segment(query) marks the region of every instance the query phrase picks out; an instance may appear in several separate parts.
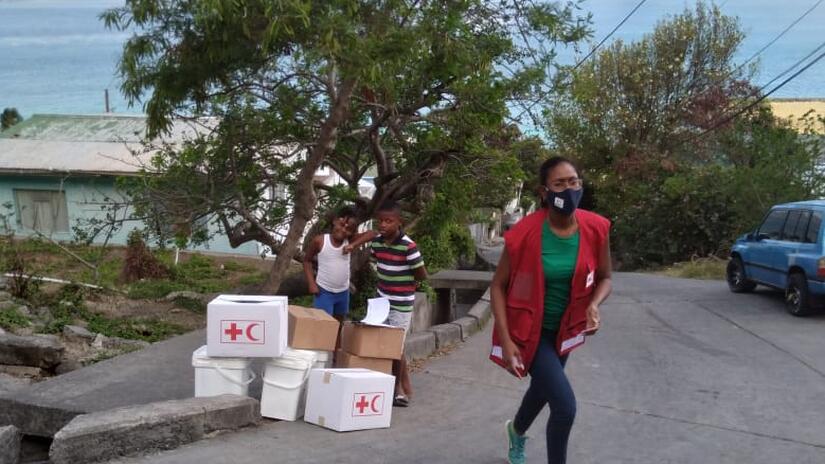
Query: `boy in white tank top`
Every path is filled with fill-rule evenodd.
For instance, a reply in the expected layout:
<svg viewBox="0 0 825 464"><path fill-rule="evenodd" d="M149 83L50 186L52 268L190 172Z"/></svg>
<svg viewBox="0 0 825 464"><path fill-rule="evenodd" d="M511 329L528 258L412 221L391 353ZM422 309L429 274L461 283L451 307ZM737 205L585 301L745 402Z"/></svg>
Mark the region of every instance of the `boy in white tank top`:
<svg viewBox="0 0 825 464"><path fill-rule="evenodd" d="M322 309L340 321L344 320L349 308L350 264L350 255L343 252L344 248L355 229L355 214L351 208L345 207L338 212L332 222L332 229L330 233L318 235L312 239L304 256L304 270L308 284L309 292L314 295L313 307ZM317 258L318 265L317 276L313 273L313 261Z"/></svg>

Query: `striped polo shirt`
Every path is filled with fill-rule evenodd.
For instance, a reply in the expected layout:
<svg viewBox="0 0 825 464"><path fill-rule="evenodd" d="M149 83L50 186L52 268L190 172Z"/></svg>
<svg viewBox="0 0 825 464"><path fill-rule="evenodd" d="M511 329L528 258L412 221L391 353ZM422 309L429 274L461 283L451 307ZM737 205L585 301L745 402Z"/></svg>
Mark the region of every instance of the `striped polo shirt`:
<svg viewBox="0 0 825 464"><path fill-rule="evenodd" d="M380 235L371 242L370 251L377 264L378 283L377 287L378 295L389 300L391 309L403 312L409 312L413 310L416 286L414 275L414 270L425 265L423 259L415 243L402 231L392 244L385 243L384 238Z"/></svg>

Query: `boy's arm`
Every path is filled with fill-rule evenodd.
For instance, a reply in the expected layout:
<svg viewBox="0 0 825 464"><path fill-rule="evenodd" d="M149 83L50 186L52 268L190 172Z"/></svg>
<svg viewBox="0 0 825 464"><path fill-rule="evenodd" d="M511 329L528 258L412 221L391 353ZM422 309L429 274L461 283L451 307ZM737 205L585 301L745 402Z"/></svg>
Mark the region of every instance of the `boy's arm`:
<svg viewBox="0 0 825 464"><path fill-rule="evenodd" d="M414 270L414 276L415 280L420 282L428 279L428 274L426 268L422 262L422 265Z"/></svg>
<svg viewBox="0 0 825 464"><path fill-rule="evenodd" d="M369 230L362 233L355 235L348 245L344 247L344 254L350 253L358 248L362 245L375 239L379 234L377 231Z"/></svg>
<svg viewBox="0 0 825 464"><path fill-rule="evenodd" d="M414 277L416 281L420 282L428 279L428 275L423 258L416 244L413 243L410 249L408 249L407 260L408 264L413 271Z"/></svg>
<svg viewBox="0 0 825 464"><path fill-rule="evenodd" d="M303 264L305 276L308 284L308 289L310 294L316 295L321 291L317 285L313 271L312 263L322 247L322 236L316 236L310 243L307 251L304 256Z"/></svg>

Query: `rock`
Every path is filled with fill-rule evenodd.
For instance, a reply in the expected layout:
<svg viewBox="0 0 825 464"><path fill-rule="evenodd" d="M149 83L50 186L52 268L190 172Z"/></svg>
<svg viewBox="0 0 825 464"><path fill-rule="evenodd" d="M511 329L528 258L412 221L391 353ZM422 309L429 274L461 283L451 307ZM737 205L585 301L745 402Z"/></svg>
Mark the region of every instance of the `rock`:
<svg viewBox="0 0 825 464"><path fill-rule="evenodd" d="M103 349L108 339L109 338L104 335L100 334L96 334L96 335L92 343L92 347L100 349Z"/></svg>
<svg viewBox="0 0 825 464"><path fill-rule="evenodd" d="M61 375L84 367L80 361L74 360L63 360L55 369L55 375Z"/></svg>
<svg viewBox="0 0 825 464"><path fill-rule="evenodd" d="M56 434L49 453L50 461L55 464L88 463L107 461L119 457L171 449L202 439L212 432L235 429L256 424L260 419L259 402L251 398L231 395L167 401L126 407L77 416Z"/></svg>
<svg viewBox="0 0 825 464"><path fill-rule="evenodd" d="M17 309L18 312L22 315L28 318L32 316L31 310L30 310L28 306L24 305L20 305Z"/></svg>
<svg viewBox="0 0 825 464"><path fill-rule="evenodd" d="M0 336L0 364L37 367L45 369L52 369L61 362L64 350L63 346L55 336L48 335L20 336L5 334Z"/></svg>
<svg viewBox="0 0 825 464"><path fill-rule="evenodd" d="M145 341L140 340L136 340L126 339L118 337L106 337L103 342L103 348L110 349L127 349L131 350L140 349L150 346L150 343Z"/></svg>
<svg viewBox="0 0 825 464"><path fill-rule="evenodd" d="M22 436L16 427L10 425L8 426L0 426L0 463L5 464L16 464L20 462L20 448Z"/></svg>
<svg viewBox="0 0 825 464"><path fill-rule="evenodd" d="M19 306L14 301L8 300L0 300L0 310L16 309Z"/></svg>
<svg viewBox="0 0 825 464"><path fill-rule="evenodd" d="M184 298L206 302L207 296L203 294L195 292L189 291L175 291L170 293L164 297L164 300L169 301L173 301L178 298Z"/></svg>
<svg viewBox="0 0 825 464"><path fill-rule="evenodd" d="M6 332L1 326L0 328L0 335L2 335L6 334Z"/></svg>
<svg viewBox="0 0 825 464"><path fill-rule="evenodd" d="M7 374L14 377L31 379L43 377L44 373L42 369L38 367L11 365L0 364L0 374Z"/></svg>
<svg viewBox="0 0 825 464"><path fill-rule="evenodd" d="M12 298L11 294L5 291L0 291L0 301L8 301L12 299Z"/></svg>
<svg viewBox="0 0 825 464"><path fill-rule="evenodd" d="M68 340L87 342L91 342L96 339L96 335L85 328L79 326L73 325L66 325L63 330L63 334Z"/></svg>
<svg viewBox="0 0 825 464"><path fill-rule="evenodd" d="M0 394L12 392L24 388L32 383L31 379L23 377L18 377L4 373L0 373Z"/></svg>

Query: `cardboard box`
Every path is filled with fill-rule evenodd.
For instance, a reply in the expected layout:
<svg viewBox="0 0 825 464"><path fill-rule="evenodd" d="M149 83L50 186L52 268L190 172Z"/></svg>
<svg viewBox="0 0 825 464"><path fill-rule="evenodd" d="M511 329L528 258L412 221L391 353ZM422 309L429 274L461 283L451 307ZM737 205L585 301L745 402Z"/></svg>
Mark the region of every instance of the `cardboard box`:
<svg viewBox="0 0 825 464"><path fill-rule="evenodd" d="M373 358L362 357L340 350L336 354L336 368L361 368L384 373L392 376L393 363L393 359Z"/></svg>
<svg viewBox="0 0 825 464"><path fill-rule="evenodd" d="M349 322L345 322L343 326L341 348L348 353L367 358L400 359L402 355L405 332L403 328L380 326L375 326Z"/></svg>
<svg viewBox="0 0 825 464"><path fill-rule="evenodd" d="M288 303L287 296L219 295L207 305L207 352L209 357L281 357L287 348Z"/></svg>
<svg viewBox="0 0 825 464"><path fill-rule="evenodd" d="M391 421L393 397L395 378L390 375L363 369L313 369L309 378L304 421L340 432L390 427Z"/></svg>
<svg viewBox="0 0 825 464"><path fill-rule="evenodd" d="M335 351L340 325L338 321L323 310L292 305L288 306L288 344L291 348L324 351Z"/></svg>

